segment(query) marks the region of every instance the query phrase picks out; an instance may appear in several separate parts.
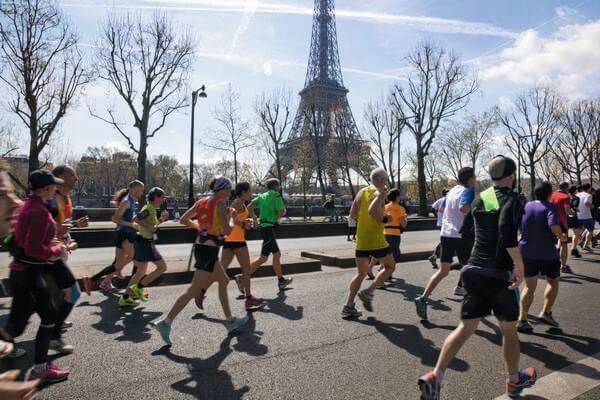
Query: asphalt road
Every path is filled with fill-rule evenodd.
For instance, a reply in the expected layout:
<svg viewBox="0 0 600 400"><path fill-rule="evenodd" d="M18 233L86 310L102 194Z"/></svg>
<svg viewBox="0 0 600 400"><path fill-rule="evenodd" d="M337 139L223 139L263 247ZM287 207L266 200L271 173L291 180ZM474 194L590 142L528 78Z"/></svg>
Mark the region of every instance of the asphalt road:
<svg viewBox="0 0 600 400"><path fill-rule="evenodd" d="M347 241L346 236L335 236L333 237L313 237L307 238L285 239L278 240L279 246L282 252L294 255L299 256L301 251L310 250L315 251L346 248L352 248L355 244ZM114 257L114 248L90 248L88 249L78 249L69 256L69 263L70 267L75 268L79 266L104 266L110 264ZM166 261L176 261L187 260L190 255L191 248L191 244L159 245L158 248ZM437 241L439 237L439 231L418 231L405 233L402 238L402 242L406 244L421 243L432 243ZM260 241L249 241L249 249L252 257L259 255L262 242ZM8 253L0 253L0 265L8 265L10 258Z"/></svg>
<svg viewBox="0 0 600 400"><path fill-rule="evenodd" d="M442 283L434 294L429 323L422 324L415 315L412 300L419 293L432 271L426 261L398 265L395 283L388 290L376 292L375 312L366 314L358 321L343 321L339 314L353 271L330 268L323 272L295 275L293 289L277 293L274 278L255 279L253 283L256 294L269 300L265 311L254 313L252 321L238 334L227 336L214 287L210 289L206 310L200 313L191 303L173 324L174 345L168 349L148 323L169 309L184 286L151 288L151 301L142 307L124 312L117 309L115 299L99 294L82 298L71 317L75 325L65 336L76 348L76 353L56 360L59 365L70 368L72 373L68 381L45 388L41 393L42 399L318 399L418 399L416 379L433 366L443 340L457 324L460 299L452 295L456 273ZM600 259L599 255L585 257L590 261L571 263L578 274L565 276L554 314L564 330L549 331L545 325L535 325L535 335L522 335L522 366L534 366L544 376L600 351L600 328L598 286L600 282ZM504 375L499 332L491 318L482 323L476 334L462 350L446 375L442 399L493 399L504 392ZM19 344L32 353L32 339L39 322L35 317ZM31 367L31 355L23 360L1 361L0 370ZM242 302L235 299L234 285L229 285L233 311L242 312ZM0 302L0 320L4 320L10 303L6 298ZM541 306L541 287L531 312L537 314ZM583 371L591 376L598 376L598 371Z"/></svg>

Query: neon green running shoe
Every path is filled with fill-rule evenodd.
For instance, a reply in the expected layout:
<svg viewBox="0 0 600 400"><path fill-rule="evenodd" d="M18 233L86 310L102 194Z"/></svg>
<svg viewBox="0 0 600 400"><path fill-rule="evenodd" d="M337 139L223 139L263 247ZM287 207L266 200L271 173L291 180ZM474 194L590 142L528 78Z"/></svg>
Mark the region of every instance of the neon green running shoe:
<svg viewBox="0 0 600 400"><path fill-rule="evenodd" d="M142 288L139 287L138 284L134 284L130 286L130 289L135 295L138 299L144 302L148 302L148 295L146 291Z"/></svg>
<svg viewBox="0 0 600 400"><path fill-rule="evenodd" d="M134 307L139 305L140 303L138 300L134 299L130 296L127 298L126 298L123 296L121 296L119 300L118 305L121 307Z"/></svg>

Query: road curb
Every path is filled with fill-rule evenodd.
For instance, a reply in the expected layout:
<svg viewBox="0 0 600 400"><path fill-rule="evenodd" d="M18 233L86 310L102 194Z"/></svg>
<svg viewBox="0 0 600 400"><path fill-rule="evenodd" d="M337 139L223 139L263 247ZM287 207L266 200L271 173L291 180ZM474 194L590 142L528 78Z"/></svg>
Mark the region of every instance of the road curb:
<svg viewBox="0 0 600 400"><path fill-rule="evenodd" d="M308 259L282 264L282 270L285 275L289 275L322 271L322 266L320 261L313 259ZM179 271L167 272L149 286L158 286L177 285L190 283L194 272L193 266L190 271ZM256 277L263 277L276 276L271 264L264 264L251 276ZM0 297L11 297L7 278L0 281ZM113 284L120 289L124 289L129 281L131 274L122 278L117 278L113 279ZM231 267L226 271L231 279L237 274L241 274L241 270L239 266ZM82 278L77 278L80 288L84 287ZM94 291L98 290L97 282L93 289Z"/></svg>
<svg viewBox="0 0 600 400"><path fill-rule="evenodd" d="M318 260L322 265L343 268L353 268L356 266L354 257L337 256L322 252L312 252L304 251L300 253L302 257ZM399 263L406 262L426 260L431 255L433 250L428 251L419 251L402 253Z"/></svg>

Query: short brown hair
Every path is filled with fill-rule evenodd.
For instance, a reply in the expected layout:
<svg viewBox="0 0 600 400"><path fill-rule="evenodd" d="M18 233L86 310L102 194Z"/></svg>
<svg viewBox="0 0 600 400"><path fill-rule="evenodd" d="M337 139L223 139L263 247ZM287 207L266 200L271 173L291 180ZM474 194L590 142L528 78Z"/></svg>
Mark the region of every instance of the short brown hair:
<svg viewBox="0 0 600 400"><path fill-rule="evenodd" d="M271 178L266 181L266 186L268 190L273 190L281 185L279 181L277 178Z"/></svg>

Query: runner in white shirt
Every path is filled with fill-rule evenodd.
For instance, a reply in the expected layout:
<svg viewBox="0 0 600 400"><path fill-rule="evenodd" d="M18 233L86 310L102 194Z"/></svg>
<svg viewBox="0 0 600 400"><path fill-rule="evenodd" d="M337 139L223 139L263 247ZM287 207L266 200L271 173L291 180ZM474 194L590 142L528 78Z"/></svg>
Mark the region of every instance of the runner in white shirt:
<svg viewBox="0 0 600 400"><path fill-rule="evenodd" d="M577 194L580 200L577 216L580 226L587 231L583 235L583 249L587 251L591 251L590 243L592 239L595 226L595 222L592 214L593 200L593 196L591 193L591 184L583 184L581 192Z"/></svg>
<svg viewBox="0 0 600 400"><path fill-rule="evenodd" d="M449 191L447 188L442 191L442 197L437 200L433 203L432 208L437 217L437 221L436 226L441 229L444 211L444 209L446 202L446 197ZM440 256L441 250L441 243L438 243L432 255L428 259L432 265L433 269L438 269L437 260Z"/></svg>

